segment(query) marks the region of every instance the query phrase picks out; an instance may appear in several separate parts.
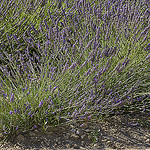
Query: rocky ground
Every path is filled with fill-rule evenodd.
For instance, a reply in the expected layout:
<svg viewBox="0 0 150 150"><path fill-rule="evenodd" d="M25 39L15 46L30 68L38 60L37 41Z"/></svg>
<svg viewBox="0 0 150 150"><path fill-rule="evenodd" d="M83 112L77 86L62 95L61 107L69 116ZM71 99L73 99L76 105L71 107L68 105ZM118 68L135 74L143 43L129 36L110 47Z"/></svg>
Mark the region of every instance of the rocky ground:
<svg viewBox="0 0 150 150"><path fill-rule="evenodd" d="M102 122L84 122L82 127L81 122L75 125L56 127L48 127L46 133L40 128L30 132L29 134L24 133L19 135L0 145L1 150L28 150L26 149L34 150L38 150L61 149L119 149L117 150L126 149L150 149L150 115L146 114L134 114L130 115L124 114L126 115L120 115L111 117Z"/></svg>

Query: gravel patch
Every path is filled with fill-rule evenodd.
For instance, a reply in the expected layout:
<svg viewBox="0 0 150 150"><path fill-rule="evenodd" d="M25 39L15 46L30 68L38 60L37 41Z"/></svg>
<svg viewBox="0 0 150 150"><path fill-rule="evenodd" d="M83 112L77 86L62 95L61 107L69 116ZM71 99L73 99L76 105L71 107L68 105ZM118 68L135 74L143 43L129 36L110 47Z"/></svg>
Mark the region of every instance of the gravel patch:
<svg viewBox="0 0 150 150"><path fill-rule="evenodd" d="M20 134L6 142L0 145L0 150L24 150L22 149L29 150L38 150L61 149L104 149L108 150L109 149L124 149L128 150L141 149L146 150L150 149L150 119L147 114L142 115L135 114L131 115L123 115L113 116L109 118L102 122L95 121L87 122L79 122L74 125L68 125L56 127L48 126L45 133L41 127L29 133ZM145 126L141 123L146 121L147 125ZM143 122L138 122L139 118Z"/></svg>

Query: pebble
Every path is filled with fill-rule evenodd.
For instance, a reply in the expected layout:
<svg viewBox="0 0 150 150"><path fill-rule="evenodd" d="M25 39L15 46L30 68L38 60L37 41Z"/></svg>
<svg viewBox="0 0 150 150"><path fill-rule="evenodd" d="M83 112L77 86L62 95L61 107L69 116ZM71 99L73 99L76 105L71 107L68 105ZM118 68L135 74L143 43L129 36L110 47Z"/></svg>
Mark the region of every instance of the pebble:
<svg viewBox="0 0 150 150"><path fill-rule="evenodd" d="M16 146L14 147L18 150L20 150L22 149L18 146Z"/></svg>
<svg viewBox="0 0 150 150"><path fill-rule="evenodd" d="M82 146L85 146L86 142L85 144L85 141L81 141Z"/></svg>
<svg viewBox="0 0 150 150"><path fill-rule="evenodd" d="M62 144L61 143L61 141L58 141L58 145Z"/></svg>
<svg viewBox="0 0 150 150"><path fill-rule="evenodd" d="M80 137L75 134L73 134L70 136L76 139Z"/></svg>
<svg viewBox="0 0 150 150"><path fill-rule="evenodd" d="M16 139L17 140L21 142L25 142L26 140L24 136L20 134L20 135L17 136Z"/></svg>
<svg viewBox="0 0 150 150"><path fill-rule="evenodd" d="M114 138L112 137L109 139L112 141L114 141Z"/></svg>
<svg viewBox="0 0 150 150"><path fill-rule="evenodd" d="M37 135L33 132L30 132L29 135L32 137Z"/></svg>
<svg viewBox="0 0 150 150"><path fill-rule="evenodd" d="M76 133L76 129L71 129L72 134L73 133Z"/></svg>
<svg viewBox="0 0 150 150"><path fill-rule="evenodd" d="M98 143L96 143L95 142L94 147L98 147Z"/></svg>
<svg viewBox="0 0 150 150"><path fill-rule="evenodd" d="M1 132L0 134L0 139L4 138L3 137L3 134Z"/></svg>
<svg viewBox="0 0 150 150"><path fill-rule="evenodd" d="M89 129L84 130L88 133L91 133L91 130Z"/></svg>
<svg viewBox="0 0 150 150"><path fill-rule="evenodd" d="M85 134L84 133L81 137L82 140L87 139L89 137Z"/></svg>
<svg viewBox="0 0 150 150"><path fill-rule="evenodd" d="M68 134L64 134L65 139L69 139L69 134L67 133Z"/></svg>
<svg viewBox="0 0 150 150"><path fill-rule="evenodd" d="M84 131L80 129L79 128L76 132L76 134L80 136L84 134Z"/></svg>
<svg viewBox="0 0 150 150"><path fill-rule="evenodd" d="M32 143L38 143L39 141L40 140L36 137L33 138L32 136L30 140Z"/></svg>
<svg viewBox="0 0 150 150"><path fill-rule="evenodd" d="M76 143L73 147L75 149L80 149L80 145L79 147Z"/></svg>

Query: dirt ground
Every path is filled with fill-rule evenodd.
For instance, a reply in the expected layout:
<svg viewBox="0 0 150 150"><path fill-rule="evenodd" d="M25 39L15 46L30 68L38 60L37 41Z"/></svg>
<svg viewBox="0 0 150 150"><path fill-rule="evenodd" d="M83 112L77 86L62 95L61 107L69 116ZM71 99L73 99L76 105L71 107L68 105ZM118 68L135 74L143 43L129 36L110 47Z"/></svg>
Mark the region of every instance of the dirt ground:
<svg viewBox="0 0 150 150"><path fill-rule="evenodd" d="M150 149L150 115L146 114L134 114L130 115L124 114L126 115L122 115L112 116L103 122L80 122L75 125L57 127L53 128L54 127L48 127L46 133L40 128L30 132L29 134L21 134L15 137L14 140L10 140L0 145L0 150L38 150L61 149L119 149L117 150L126 149L142 149L142 150L146 149ZM80 125L83 123L83 126Z"/></svg>

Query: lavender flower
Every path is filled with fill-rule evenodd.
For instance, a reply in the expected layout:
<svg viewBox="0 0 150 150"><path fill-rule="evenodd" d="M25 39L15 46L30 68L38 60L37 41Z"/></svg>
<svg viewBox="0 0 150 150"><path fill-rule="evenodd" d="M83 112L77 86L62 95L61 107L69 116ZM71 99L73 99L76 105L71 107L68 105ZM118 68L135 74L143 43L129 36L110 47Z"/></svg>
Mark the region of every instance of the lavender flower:
<svg viewBox="0 0 150 150"><path fill-rule="evenodd" d="M10 111L10 115L14 114L13 113L13 111Z"/></svg>
<svg viewBox="0 0 150 150"><path fill-rule="evenodd" d="M3 16L0 20L1 24L0 35L0 82L0 104L3 110L0 130L6 133L14 130L24 130L32 127L37 128L38 124L46 126L48 121L51 123L57 123L63 118L67 119L67 124L78 119L86 121L89 119L107 114L107 115L121 113L125 111L123 106L130 105L132 110L134 106L132 102L136 102L136 109L142 108L143 112L147 111L147 101L149 100L148 81L150 77L149 72L149 43L148 39L149 33L149 23L148 16L149 12L147 8L148 1L132 3L125 1L117 2L119 1L89 1L83 0L72 2L57 0L59 1L55 9L53 9L55 3L48 4L44 1L44 5L42 2L28 3L24 4L25 9L20 8L20 3L6 3L3 1L1 5ZM8 97L7 95L12 87L13 93ZM15 117L15 121L13 121L13 114ZM14 10L12 15L11 9ZM16 128L9 129L13 126ZM18 19L20 15L22 19ZM14 100L14 97L19 99ZM27 15L29 10L29 16Z"/></svg>
<svg viewBox="0 0 150 150"><path fill-rule="evenodd" d="M18 127L17 125L16 130L18 130L19 125Z"/></svg>
<svg viewBox="0 0 150 150"><path fill-rule="evenodd" d="M40 108L43 104L43 101L42 99L39 105Z"/></svg>
<svg viewBox="0 0 150 150"><path fill-rule="evenodd" d="M12 93L10 100L10 102L14 102L14 93Z"/></svg>

